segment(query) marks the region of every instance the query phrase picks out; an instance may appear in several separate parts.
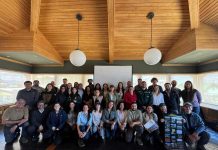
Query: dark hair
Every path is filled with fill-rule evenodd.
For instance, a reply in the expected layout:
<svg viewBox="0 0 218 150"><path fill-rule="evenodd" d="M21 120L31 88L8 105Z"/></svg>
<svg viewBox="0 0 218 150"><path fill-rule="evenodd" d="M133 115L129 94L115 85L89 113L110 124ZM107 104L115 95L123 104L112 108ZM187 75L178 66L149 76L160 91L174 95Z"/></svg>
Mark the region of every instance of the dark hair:
<svg viewBox="0 0 218 150"><path fill-rule="evenodd" d="M63 80L67 80L67 78L63 78Z"/></svg>
<svg viewBox="0 0 218 150"><path fill-rule="evenodd" d="M53 87L51 83L48 83L46 86L45 90L47 93L48 89L47 86L50 85L52 86L51 92L53 88Z"/></svg>
<svg viewBox="0 0 218 150"><path fill-rule="evenodd" d="M31 83L32 85L32 82L30 81L25 81L24 84Z"/></svg>
<svg viewBox="0 0 218 150"><path fill-rule="evenodd" d="M146 109L148 107L152 107L153 109L153 105L149 104L147 106L146 104Z"/></svg>
<svg viewBox="0 0 218 150"><path fill-rule="evenodd" d="M155 77L154 76L151 80L151 82L155 81L155 79L158 83L158 79Z"/></svg>
<svg viewBox="0 0 218 150"><path fill-rule="evenodd" d="M122 103L124 104L124 108L125 110L125 105L124 101L120 101L117 105L117 109L120 109L121 102Z"/></svg>
<svg viewBox="0 0 218 150"><path fill-rule="evenodd" d="M163 85L167 85L167 84L171 85L171 83L166 83Z"/></svg>
<svg viewBox="0 0 218 150"><path fill-rule="evenodd" d="M192 82L188 80L189 81L186 81L184 85L184 89L187 90L186 85L187 83L191 84L191 92L193 90L193 86Z"/></svg>
<svg viewBox="0 0 218 150"><path fill-rule="evenodd" d="M40 100L36 103L38 104L41 103L45 104L46 103L42 100Z"/></svg>
<svg viewBox="0 0 218 150"><path fill-rule="evenodd" d="M101 106L101 103L99 101L95 102L94 112L95 111L96 113L96 106L99 105ZM99 112L102 112L101 107L100 108Z"/></svg>
<svg viewBox="0 0 218 150"><path fill-rule="evenodd" d="M96 91L97 86L99 86L99 89L97 90L101 91L101 85L98 83L96 83L94 88Z"/></svg>
<svg viewBox="0 0 218 150"><path fill-rule="evenodd" d="M119 82L117 86L116 92L119 93L120 91L119 84L121 83L122 87L121 89L124 94L124 92L125 90L122 82L120 82Z"/></svg>
<svg viewBox="0 0 218 150"><path fill-rule="evenodd" d="M107 85L107 89L109 92L109 87L107 83L104 83L103 86L102 90L104 90L104 86Z"/></svg>

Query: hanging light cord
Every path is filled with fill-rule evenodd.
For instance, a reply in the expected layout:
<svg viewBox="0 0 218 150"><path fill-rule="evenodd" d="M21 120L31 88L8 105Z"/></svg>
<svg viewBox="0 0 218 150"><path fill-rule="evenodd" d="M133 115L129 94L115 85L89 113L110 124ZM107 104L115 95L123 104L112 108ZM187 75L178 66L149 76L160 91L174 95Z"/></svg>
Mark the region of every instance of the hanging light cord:
<svg viewBox="0 0 218 150"><path fill-rule="evenodd" d="M78 21L78 50L79 48L79 41L80 43L79 39L80 41L79 37L80 27L79 29L80 24L79 23L79 18Z"/></svg>
<svg viewBox="0 0 218 150"><path fill-rule="evenodd" d="M152 17L151 20L151 37L150 46L152 49Z"/></svg>

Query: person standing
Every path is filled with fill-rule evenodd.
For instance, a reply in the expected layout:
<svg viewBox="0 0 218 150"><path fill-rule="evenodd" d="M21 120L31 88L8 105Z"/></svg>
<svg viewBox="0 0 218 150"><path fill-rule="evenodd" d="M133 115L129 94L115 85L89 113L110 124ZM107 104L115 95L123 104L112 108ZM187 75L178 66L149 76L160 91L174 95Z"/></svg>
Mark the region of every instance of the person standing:
<svg viewBox="0 0 218 150"><path fill-rule="evenodd" d="M197 113L199 116L200 112L200 104L202 101L201 93L196 89L193 88L193 85L191 81L186 81L184 86L184 90L182 90L181 95L182 98L184 103L186 102L190 102L193 106L193 112Z"/></svg>
<svg viewBox="0 0 218 150"><path fill-rule="evenodd" d="M30 111L34 109L35 108L39 98L39 92L36 90L32 88L32 82L30 81L26 81L24 82L25 88L19 91L16 98L17 100L20 99L24 99L26 103L26 105Z"/></svg>
<svg viewBox="0 0 218 150"><path fill-rule="evenodd" d="M137 101L137 97L132 86L130 86L128 91L125 93L124 97L124 101L125 107L126 109L130 109L131 108L131 104L136 102Z"/></svg>
<svg viewBox="0 0 218 150"><path fill-rule="evenodd" d="M164 84L165 88L165 91L163 93L164 97L164 101L167 107L167 109L169 114L178 114L180 111L180 100L179 96L176 91L175 91L171 89L171 85L170 83L166 83Z"/></svg>
<svg viewBox="0 0 218 150"><path fill-rule="evenodd" d="M176 92L179 96L180 98L181 96L181 89L180 89L176 87L177 85L177 81L176 80L172 80L171 82L172 88L172 90L176 91Z"/></svg>
<svg viewBox="0 0 218 150"><path fill-rule="evenodd" d="M40 95L44 90L45 89L39 86L39 81L37 80L35 80L34 79L32 88L37 90Z"/></svg>
<svg viewBox="0 0 218 150"><path fill-rule="evenodd" d="M151 79L152 86L151 84L148 88L148 90L151 90L149 91L154 92L154 89L156 85L158 86L161 93L163 92L163 90L161 86L156 84L158 83L158 79L154 77L154 78Z"/></svg>

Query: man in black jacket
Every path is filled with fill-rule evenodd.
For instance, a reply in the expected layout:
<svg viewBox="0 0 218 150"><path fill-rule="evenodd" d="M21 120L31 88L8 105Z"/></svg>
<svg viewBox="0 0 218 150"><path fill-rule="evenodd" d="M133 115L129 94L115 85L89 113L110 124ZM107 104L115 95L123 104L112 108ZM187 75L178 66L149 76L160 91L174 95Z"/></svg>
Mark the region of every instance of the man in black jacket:
<svg viewBox="0 0 218 150"><path fill-rule="evenodd" d="M166 104L167 108L169 114L178 114L180 111L179 112L180 108L180 100L179 96L176 91L172 90L171 89L171 85L170 83L166 83L164 84L165 88L165 91L163 92L165 104Z"/></svg>
<svg viewBox="0 0 218 150"><path fill-rule="evenodd" d="M152 105L153 103L153 97L152 92L147 89L147 85L145 81L142 81L142 87L138 90L136 92L137 97L137 101L138 109L140 109L143 113L145 110L147 105Z"/></svg>
<svg viewBox="0 0 218 150"><path fill-rule="evenodd" d="M44 107L44 103L43 101L39 101L37 104L37 108L39 109L33 111L30 119L30 123L31 123L29 127L28 128L28 132L30 136L32 139L32 141L38 141L39 137L38 137L41 132L42 134L45 130L46 126L46 120L48 115L48 111L47 111L44 109L45 105Z"/></svg>

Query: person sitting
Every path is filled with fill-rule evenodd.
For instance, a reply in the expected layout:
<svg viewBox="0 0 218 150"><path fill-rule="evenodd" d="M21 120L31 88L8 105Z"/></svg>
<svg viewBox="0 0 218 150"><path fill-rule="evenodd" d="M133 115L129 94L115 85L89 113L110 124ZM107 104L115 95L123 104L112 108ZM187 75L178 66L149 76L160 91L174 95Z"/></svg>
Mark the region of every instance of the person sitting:
<svg viewBox="0 0 218 150"><path fill-rule="evenodd" d="M92 112L92 134L96 136L94 137L96 137L100 136L102 141L104 141L105 140L104 135L103 122L101 121L102 115L101 104L98 102L95 103L95 108Z"/></svg>
<svg viewBox="0 0 218 150"><path fill-rule="evenodd" d="M150 121L153 120L157 126L157 129L155 129L152 131L148 130L150 129L146 130L145 129L144 136L146 141L148 142L149 139L150 144L153 145L155 141L156 144L160 144L161 140L159 134L158 123L158 119L157 115L153 112L153 108L152 105L147 105L146 108L146 112L143 113L143 124L145 124ZM156 146L155 144L154 146Z"/></svg>
<svg viewBox="0 0 218 150"><path fill-rule="evenodd" d="M191 103L187 102L183 105L184 112L183 116L184 120L184 140L188 146L193 147L197 146L197 149L202 150L206 150L204 146L206 144L209 142L210 136L205 130L205 126L204 123L201 118L197 113L193 112L192 113L193 106Z"/></svg>
<svg viewBox="0 0 218 150"><path fill-rule="evenodd" d="M113 109L114 103L113 101L109 101L107 108L103 111L102 119L104 128L105 130L105 137L110 140L115 137L115 133L117 128L116 124L117 120L117 114L114 108Z"/></svg>
<svg viewBox="0 0 218 150"><path fill-rule="evenodd" d="M39 109L33 111L31 115L30 122L30 126L28 128L28 132L31 138L34 142L39 140L39 134L42 133L44 134L44 132L46 128L46 120L48 116L48 112L49 111L45 110L45 106L43 101L39 101L37 104L37 108Z"/></svg>
<svg viewBox="0 0 218 150"><path fill-rule="evenodd" d="M136 141L138 145L143 146L143 143L141 139L141 135L142 135L144 130L143 127L143 120L141 111L137 109L137 104L136 102L131 104L131 108L132 109L128 110L127 117L128 115L127 120L128 125L126 134L125 138L127 143L130 143L132 140L134 133L135 135L135 140L133 141Z"/></svg>
<svg viewBox="0 0 218 150"><path fill-rule="evenodd" d="M117 120L118 128L117 137L122 137L120 138L124 137L126 131L127 119L127 111L124 110L124 103L122 100L119 104L118 102L117 108L118 106L117 115L118 119Z"/></svg>
<svg viewBox="0 0 218 150"><path fill-rule="evenodd" d="M45 131L44 135L44 139L43 140L51 139L51 138L53 139L53 143L57 145L60 144L61 144L62 140L63 130L67 119L67 115L65 111L63 109L62 110L60 105L59 103L55 103L54 108L54 110L49 113L49 118L48 116L47 123L48 129L49 130Z"/></svg>
<svg viewBox="0 0 218 150"><path fill-rule="evenodd" d="M90 137L91 133L90 131L92 124L92 114L88 112L89 108L87 104L84 104L83 107L83 111L79 112L77 119L77 128L79 139L78 138L78 143L79 147L84 147L86 146L84 142L85 141L87 141Z"/></svg>
<svg viewBox="0 0 218 150"><path fill-rule="evenodd" d="M66 124L65 133L67 133L66 136L72 138L74 140L76 140L77 132L77 127L76 123L77 119L77 112L75 110L75 104L74 102L70 102L69 106L68 106L70 109L67 115L68 115L68 118Z"/></svg>
<svg viewBox="0 0 218 150"><path fill-rule="evenodd" d="M165 116L168 115L167 108L165 104L166 103L161 103L159 106L160 111L159 112L157 115L158 115L158 123L160 134L160 138L161 136L162 141L165 141L165 134L164 136L165 132Z"/></svg>
<svg viewBox="0 0 218 150"><path fill-rule="evenodd" d="M27 106L26 108L25 105L26 103L24 99L18 99L15 104L15 105L8 108L4 111L2 118L2 124L4 125L4 129L3 130L6 144L9 145L13 144L14 140L19 136L19 127L22 127L22 132L20 140L21 143L28 143L28 139L27 128L29 124L28 125L28 120L29 114Z"/></svg>

